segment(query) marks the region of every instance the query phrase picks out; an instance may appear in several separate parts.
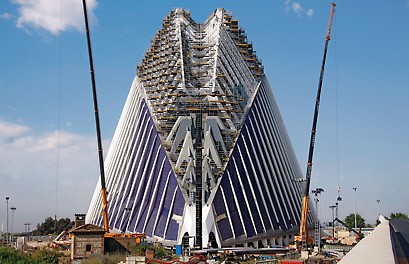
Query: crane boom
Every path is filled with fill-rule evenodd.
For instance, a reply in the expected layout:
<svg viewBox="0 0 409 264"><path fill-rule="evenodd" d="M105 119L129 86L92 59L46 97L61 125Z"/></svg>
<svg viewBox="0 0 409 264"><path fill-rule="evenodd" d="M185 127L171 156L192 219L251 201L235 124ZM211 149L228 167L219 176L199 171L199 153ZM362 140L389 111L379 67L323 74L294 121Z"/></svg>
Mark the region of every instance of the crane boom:
<svg viewBox="0 0 409 264"><path fill-rule="evenodd" d="M109 232L108 207L106 187L105 176L104 164L103 157L103 153L100 128L99 115L95 80L93 63L91 46L89 29L88 22L87 10L86 5L86 0L83 0L83 6L84 16L86 31L90 69L92 86L95 116L97 137L98 149L98 153L100 169L101 194L102 204L102 213L104 224L104 228L108 234Z"/></svg>
<svg viewBox="0 0 409 264"><path fill-rule="evenodd" d="M308 226L307 221L308 215L309 195L311 176L313 155L315 143L316 131L320 101L322 85L324 73L328 45L329 39L330 41L331 30L335 9L336 3L331 3L331 9L326 36L326 38L322 63L320 74L318 89L316 98L313 122L311 133L309 151L307 167L306 176L306 180L303 199L302 204L302 211L300 227L300 235L297 240L301 240L302 248L305 249L307 242L312 241L308 234Z"/></svg>

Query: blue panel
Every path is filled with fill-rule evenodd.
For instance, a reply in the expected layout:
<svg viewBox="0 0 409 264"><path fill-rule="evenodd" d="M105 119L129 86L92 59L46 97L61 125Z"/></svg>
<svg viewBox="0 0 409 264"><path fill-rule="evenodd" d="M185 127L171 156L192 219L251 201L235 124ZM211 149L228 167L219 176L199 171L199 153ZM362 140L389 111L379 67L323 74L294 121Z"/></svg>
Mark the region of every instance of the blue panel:
<svg viewBox="0 0 409 264"><path fill-rule="evenodd" d="M123 204L119 207L109 206L108 211L109 209L110 221L110 225L113 226L113 221L117 216L119 214L124 214L125 212L124 207L125 209L125 204ZM132 157L126 162L130 163L137 162L142 159L142 160L146 160L147 156L142 150L138 156L139 157L135 157L135 153L129 153ZM133 194L133 198L135 193L131 193L132 184L128 186L128 190L125 190L126 186L125 184L119 192L126 195L125 199L125 202L128 197L129 193ZM123 173L133 179L132 180L136 177L136 182L135 186L138 186L140 178L135 173L131 174L130 172L130 168ZM111 205L118 203L122 196L114 196L110 202ZM143 122L135 125L139 127L144 127L149 119L141 119L138 121ZM132 142L132 144L138 143L143 145L146 141L146 138L141 138L139 143L135 138ZM141 104L141 111L147 112L146 104ZM123 231L126 231L119 226L120 222L115 223L115 227ZM114 172L111 174L112 179L117 177L112 176L116 173ZM121 164L122 166L126 166L126 164ZM151 123L148 127L149 127L153 124ZM126 223L124 223L125 228ZM131 150L132 148L127 149ZM118 175L118 177L122 177ZM119 171L116 172L119 173ZM149 117L149 112L148 115ZM128 214L130 213L125 213Z"/></svg>
<svg viewBox="0 0 409 264"><path fill-rule="evenodd" d="M172 211L172 215L177 215L182 216L185 203L183 197L183 196L179 188L179 186L176 186L177 190ZM177 240L178 230L179 232L179 226L175 220L171 218L165 237L165 239L170 240Z"/></svg>
<svg viewBox="0 0 409 264"><path fill-rule="evenodd" d="M237 196L239 208L236 208L227 174L225 172L221 181L221 185L225 191L226 199L226 205L222 205L220 189L217 192L213 204L216 216L226 214L225 209L229 210L232 223L237 237L243 234L238 210L240 210L248 237L256 236L250 217L250 213L253 219L258 234L263 233L261 217L267 230L280 228L284 230L287 229L290 219L284 208L284 203L294 205L279 194L278 190L285 194L289 187L284 184L280 179L276 180L273 176L280 177L286 177L288 173L282 171L280 167L273 163L269 164L269 160L274 161L281 162L281 157L276 156L278 151L282 151L282 147L278 145L275 138L267 135L263 135L262 131L254 130L251 125L250 119L253 125L262 126L266 120L262 120L254 111L256 106L260 114L266 116L271 115L270 110L261 108L260 93L254 99L252 107L249 111L238 139L226 168L230 175L233 187ZM227 219L222 219L217 224L222 240L228 239L232 236ZM249 212L244 199L244 193L240 184L238 178L240 176L249 204L259 204L260 216L255 207L251 207L251 212ZM259 178L261 191L256 189L253 197L248 181L250 181L254 188L257 186L256 177ZM271 148L280 148L272 153L267 149L266 140L270 140ZM244 158L244 165L239 157L238 147L239 147ZM249 179L246 178L244 170L245 165L249 174ZM237 164L238 176L234 165L233 156ZM265 184L261 179L262 175L268 179ZM261 200L263 195L266 202L266 208ZM270 212L272 227L268 217L267 210ZM279 131L271 131L267 126L266 129L272 133L279 133ZM251 166L250 159L254 162L254 172ZM254 145L254 149L250 143L250 136ZM247 153L244 144L244 139L248 148ZM277 219L274 219L274 210L277 214ZM270 193L272 200L272 205L268 195ZM256 163L256 156L261 164ZM256 146L258 141L261 146ZM262 157L266 158L264 163ZM283 209L281 214L280 208Z"/></svg>
<svg viewBox="0 0 409 264"><path fill-rule="evenodd" d="M261 165L263 164L262 157L265 157L267 160L267 156L260 150L264 147L262 143L264 138L258 137L259 133L253 129L251 125L250 120L254 120L253 111L250 111L247 119L245 127L248 129L248 133L253 136L253 142L255 149L251 148L253 151L253 157L259 157ZM269 181L267 179L266 184L262 184L262 188L266 188L263 193L266 200L268 209L271 213L270 216L274 217L273 206L275 211L278 215L279 218L281 215L279 212L279 206L277 202L274 197L274 192L275 194L277 186L271 186ZM270 176L268 176L272 174L268 170L267 166L259 166L255 166L256 175L264 175L264 177L268 178L270 177L274 184L274 179ZM274 229L279 229L279 219L272 219ZM273 204L270 203L268 196L269 193L272 197ZM258 141L261 145L259 146L255 143ZM246 129L241 130L244 132Z"/></svg>
<svg viewBox="0 0 409 264"><path fill-rule="evenodd" d="M145 184L146 179L142 180L143 176L143 165L146 164L148 157L148 149L142 149L140 158L137 158L137 157L133 159L133 162L137 163L131 175L130 171L129 173L132 177L136 177L137 180L134 184L134 186L130 186L133 190L130 196L130 200L133 201L136 199L136 195L138 186L144 186ZM147 138L143 138L141 143L142 147L145 144ZM140 163L141 169L140 167L139 171L138 173L137 168Z"/></svg>
<svg viewBox="0 0 409 264"><path fill-rule="evenodd" d="M261 189L260 193L259 188L257 185L256 178L255 177L251 177L252 185L258 188L254 190L257 202L258 205L259 203L259 208L266 230L272 229L271 228L269 218L266 210L270 210L272 214L272 209L268 199L265 187L261 179L259 179L259 184ZM247 125L242 131L242 135L243 139L246 143L250 157L254 157L255 155L254 150L251 146L250 141L248 137L247 130ZM246 158L244 160L247 168L251 168L250 159ZM257 171L257 165L255 165L253 160L254 170L256 171L256 175L260 175ZM267 209L264 205L262 198L262 196L264 196L266 203ZM253 171L251 171L249 175L254 176Z"/></svg>
<svg viewBox="0 0 409 264"><path fill-rule="evenodd" d="M281 205L283 215L279 215L279 223L282 230L288 229L287 224L288 226L288 221L284 220L289 218L289 217L284 208L285 204L284 203L288 204L287 203L287 201L284 201L282 196L278 193L277 195L278 201L278 205ZM270 156L271 158L277 162L280 159L277 159L276 155L276 151L273 151L273 153L267 152L267 149L263 146L260 150L262 155L266 157ZM271 174L267 174L267 175L271 175L275 174L277 178L282 177L283 177L283 173L279 170L279 168L274 165L273 166L268 168L269 169ZM286 187L282 185L281 181L276 179L276 182L272 176L273 181L276 185L276 190L281 190L281 192L284 192ZM260 124L261 127L264 123L264 121L260 119L258 115L254 115L254 119L255 119L254 123L259 124ZM256 103L254 107L259 107ZM273 143L273 148L277 145ZM272 169L275 172L271 172Z"/></svg>
<svg viewBox="0 0 409 264"><path fill-rule="evenodd" d="M233 237L233 234L227 217L228 217L225 206L224 200L222 196L221 189L219 188L215 195L214 199L213 206L216 216L220 216L224 214L226 218L224 218L216 223L218 228L218 230L221 235L223 240L225 240Z"/></svg>
<svg viewBox="0 0 409 264"><path fill-rule="evenodd" d="M179 187L178 185L177 187L177 193L175 199L174 205L173 208L173 214L175 214L180 216L184 215L183 214L185 203L183 196ZM172 176L174 177L173 174Z"/></svg>
<svg viewBox="0 0 409 264"><path fill-rule="evenodd" d="M174 219L171 219L169 224L165 238L168 240L177 240L178 230L179 225L178 224Z"/></svg>
<svg viewBox="0 0 409 264"><path fill-rule="evenodd" d="M147 148L145 151L145 158L146 162L142 163L144 168L144 170L139 172L144 174L143 175L143 180L139 183L142 187L143 186L142 190L139 194L134 200L138 210L134 212L136 213L135 216L137 216L137 211L141 210L142 214L143 213L143 209L147 207L148 202L145 198L145 202L143 199L146 191L150 191L150 189L147 190L145 187L148 186L151 169L155 167L155 158L154 156L155 152L155 148L154 141L155 133L152 133L148 141ZM142 232L143 230L143 223L141 220L141 216L140 214L140 218L136 220L136 229L134 229L138 232ZM156 175L152 176L155 177ZM144 204L141 203L144 202ZM152 152L151 150L152 147ZM143 208L138 208L141 207Z"/></svg>
<svg viewBox="0 0 409 264"><path fill-rule="evenodd" d="M254 108L257 104L258 97L257 95L253 104L252 108L246 121L246 126L249 130L249 134L253 135L253 141L255 145L258 140L261 145L254 150L255 151L254 155L257 157L260 157L260 162L262 162L261 157L265 157L267 163L267 158L270 154L263 151L266 146L262 144L266 138L257 131L252 129L250 121L251 119L253 122L253 124L260 124L258 120L255 119ZM276 219L277 223L273 223L275 229L279 228L278 222L280 222L281 215L279 212L279 206L278 201L274 200L275 199L273 194L277 191L277 186L271 186L267 180L266 185L267 191L265 197L268 201L268 192L272 197L273 201L272 202L279 219ZM263 175L267 178L270 177L274 185L274 179L270 176L272 175L270 171L268 164L263 164L268 166L255 167L257 171L260 170L259 175Z"/></svg>
<svg viewBox="0 0 409 264"><path fill-rule="evenodd" d="M267 206L266 210L269 210L271 218L272 217L274 217L274 210L278 211L278 205L277 205L275 200L274 199L273 193L275 190L270 186L268 180L265 185L262 181L261 187L263 191L262 192L266 201ZM269 175L264 171L264 167L255 166L256 175ZM250 148L253 150L254 156L254 157L259 156L257 157L262 157L260 156L259 147L258 149L255 145L256 149ZM273 218L272 220L273 224L274 230L279 228L278 224L278 220ZM272 200L273 204L271 204L268 195L269 194L272 196ZM251 129L250 126L246 126L250 129Z"/></svg>
<svg viewBox="0 0 409 264"><path fill-rule="evenodd" d="M161 217L160 217L155 230L154 235L161 237L164 237L164 235L166 224L166 219L165 215L166 217L169 212L169 207L166 207L164 206L161 211Z"/></svg>
<svg viewBox="0 0 409 264"><path fill-rule="evenodd" d="M159 212L159 209L161 198L165 188L165 184L168 176L168 171L164 170L163 169L159 179L158 189L155 196L152 196L152 199L154 199L154 203L153 210L150 215L149 218L145 231L145 233L149 233L149 237L153 235L153 230L155 222L155 220ZM160 155L160 160L159 158L158 166L161 166L162 162L162 161L167 158L162 156L164 155ZM161 150L160 154L163 154Z"/></svg>
<svg viewBox="0 0 409 264"><path fill-rule="evenodd" d="M255 235L255 231L250 216L251 211L250 213L248 210L247 203L246 205L244 194L241 185L240 185L236 169L235 168L231 170L229 170L229 171L233 185L237 198L238 203L239 205L239 209L241 213L244 225L246 229L247 236L251 237ZM236 164L232 159L232 163L236 165L240 175L244 175L245 173L243 166L240 160L239 154L237 149L237 145L236 148L234 152L232 154L232 158L233 156L236 162Z"/></svg>
<svg viewBox="0 0 409 264"><path fill-rule="evenodd" d="M158 179L160 170L160 164L158 164L158 162L156 158L157 149L159 148L160 144L158 138L156 138L153 148L152 156L148 164L147 165L148 170L146 172L146 176L148 180L150 176L151 177L153 178L149 185L149 179L144 187L143 200L142 200L144 203L140 205L141 209L141 215L139 221L137 225L137 229L143 231L143 227L145 224L145 222L149 208L149 205L153 196L155 184ZM151 174L153 170L153 174L151 176Z"/></svg>
<svg viewBox="0 0 409 264"><path fill-rule="evenodd" d="M280 133L279 126L269 118L267 118L269 125L273 127L273 138L277 145L277 162L280 166L279 167L281 175L295 175L296 173L293 169L289 163L291 159L288 154L291 154L291 149L287 148L289 147L286 143L287 138L285 134ZM271 105L275 103L274 99L270 100L273 97L270 91L264 89L261 91L263 95L261 100L264 107L260 108L267 110L267 107L275 107ZM283 189L285 197L292 197L297 199L297 191L294 186L283 183ZM298 202L297 204L294 199L288 199L288 204L287 204L294 214L298 215L301 213L301 209ZM289 216L290 220L286 221L289 225L294 223L293 214L289 212ZM273 117L281 120L281 118L277 112Z"/></svg>
<svg viewBox="0 0 409 264"><path fill-rule="evenodd" d="M244 233L243 227L241 223L241 220L233 195L229 181L227 173L225 172L221 181L221 185L223 188L225 196L227 207L229 211L231 217L230 221L232 222L233 227L236 237L243 235ZM230 171L235 169L232 162L229 162L226 171Z"/></svg>
<svg viewBox="0 0 409 264"><path fill-rule="evenodd" d="M233 236L229 222L227 218L226 218L219 220L217 223L218 229L222 238L222 240L226 240L232 238Z"/></svg>
<svg viewBox="0 0 409 264"><path fill-rule="evenodd" d="M154 234L163 237L167 220L173 197L174 190L179 188L171 166L154 125L153 120L144 101L141 101L140 108L141 117L134 126L144 129L146 128L145 135L141 133L136 137L126 146L128 153L124 153L124 157L128 156L128 160L124 158L117 166L128 167L127 171L123 172L132 183L127 187L124 183L119 191L123 195L112 197L112 204L121 204L110 208L111 222L119 215L118 221L115 223L115 227L126 232L127 219L121 224L122 213L128 218L130 213L124 211L124 207L136 204L130 217L129 231L142 232L146 221L147 225L144 231L148 236L152 236L156 217L159 213L158 226ZM173 214L183 215L184 201L179 189L173 207ZM176 221L171 222L166 236L175 241L179 226ZM159 207L162 195L165 190L165 198L162 211ZM154 189L158 180L159 182L158 187L155 197L153 197ZM152 211L148 213L149 205L154 198ZM131 204L121 203L122 197L125 202L130 199ZM143 186L138 196L137 194L138 186ZM155 158L158 149L160 148L157 161ZM138 155L137 149L140 145L142 148ZM153 178L148 185L151 172ZM169 179L168 186L166 186L166 181L169 174ZM161 172L161 166L165 159L163 170ZM138 164L142 166L138 172L137 170ZM137 217L140 208L141 212L138 220ZM132 165L136 168L131 172ZM119 170L113 172L113 174L119 173ZM145 195L148 199L142 200ZM148 133L152 129L151 135Z"/></svg>
<svg viewBox="0 0 409 264"><path fill-rule="evenodd" d="M278 190L282 187L280 186L279 186L277 181L274 179L272 175L274 174L278 175L277 172L274 167L268 166L260 168L264 171L264 175L271 178L271 180L274 186L270 186L270 184L267 184L270 190L270 194L276 193L277 197L277 200L273 202L276 209L278 219L277 220L277 221L282 229L285 229L283 216L280 212L280 205L283 205L282 197L281 196L278 192ZM267 157L267 155L271 155L271 153L267 152L263 145L262 147L258 149L258 154L260 158L262 156ZM263 142L263 141L257 133L255 133L256 137L258 137L259 142ZM255 119L254 123L260 122L259 120Z"/></svg>
<svg viewBox="0 0 409 264"><path fill-rule="evenodd" d="M239 171L241 171L240 175L246 196L247 199L250 206L250 212L249 219L251 215L253 218L254 224L256 228L256 233L263 233L263 227L261 221L260 216L255 205L257 203L259 204L257 205L262 205L262 201L255 201L244 169L244 165L248 165L248 167L246 167L248 171L249 175L253 176L251 172L251 167L249 163L248 162L243 164L241 160L236 160L240 165L243 169ZM244 157L243 159L248 161L245 149L244 146L243 139L240 135L237 145L241 152ZM254 232L254 229L252 225L252 229ZM239 153L237 153L237 156L239 156Z"/></svg>
<svg viewBox="0 0 409 264"><path fill-rule="evenodd" d="M171 168L166 157L163 158L166 158L165 164L168 164L168 166L164 166L164 169L162 173L162 179L160 183L160 187L157 187L161 190L159 194L158 192L156 195L155 211L154 217L152 216L148 225L147 226L147 230L148 228L151 235L153 232L153 226L155 219L157 213L159 213L160 198L165 188L166 179L169 172ZM182 216L183 212L184 204L184 200L179 188L176 184L177 191L174 202L171 216L175 214ZM160 221L159 226L165 227L168 214L168 209L165 214L160 217L166 221ZM171 232L169 233L169 226L165 239L175 240L177 239L172 237L175 235ZM177 236L179 226L176 221L172 225L172 231L176 232ZM172 171L169 180L171 181L175 181L175 177ZM168 193L173 195L173 189L168 189ZM161 148L161 153L163 150ZM159 227L159 232L161 229ZM168 235L169 234L169 238Z"/></svg>
<svg viewBox="0 0 409 264"><path fill-rule="evenodd" d="M213 202L214 209L217 217L223 214L226 214L226 205L224 202L220 188L219 188L216 193Z"/></svg>
<svg viewBox="0 0 409 264"><path fill-rule="evenodd" d="M168 188L166 193L162 211L160 212L160 216L157 227L155 231L155 235L162 237L164 237L165 227L166 227L168 215L171 208L172 201L173 197L173 194L176 188L179 188L176 180L174 176L172 178L172 175L169 181Z"/></svg>
<svg viewBox="0 0 409 264"><path fill-rule="evenodd" d="M251 212L258 234L262 233L264 232L260 214L256 206L252 206L257 204L260 212L264 211L264 207L263 202L257 189L257 185L251 166L249 159L247 157L246 148L245 150L243 137L240 137L238 144L240 148L241 152L244 157L243 159L249 175L250 175L250 179L251 183L249 183L247 178L244 173L240 175L242 175L242 179L244 188L247 194L247 198L250 205ZM256 201L251 191L250 184L253 186L254 194L256 197Z"/></svg>

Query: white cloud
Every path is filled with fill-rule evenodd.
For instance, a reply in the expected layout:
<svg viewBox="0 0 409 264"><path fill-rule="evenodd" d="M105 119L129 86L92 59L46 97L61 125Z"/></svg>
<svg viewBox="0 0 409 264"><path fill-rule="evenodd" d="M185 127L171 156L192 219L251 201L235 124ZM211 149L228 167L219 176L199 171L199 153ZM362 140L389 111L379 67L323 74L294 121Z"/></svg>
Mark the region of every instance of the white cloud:
<svg viewBox="0 0 409 264"><path fill-rule="evenodd" d="M18 10L17 27L28 30L31 28L38 29L42 29L56 35L63 31L73 29L80 31L84 31L84 23L82 1L78 0L65 0L61 1L51 0L12 0L13 3L19 6ZM96 0L87 0L87 8L90 19L95 19L93 11L97 6ZM61 3L62 5L62 11L61 8Z"/></svg>
<svg viewBox="0 0 409 264"><path fill-rule="evenodd" d="M8 13L4 13L0 15L0 19L8 20L13 16Z"/></svg>
<svg viewBox="0 0 409 264"><path fill-rule="evenodd" d="M285 8L285 10L288 14L290 12L294 14L298 17L300 17L304 14L310 17L313 15L314 11L312 8L308 8L308 9L304 11L304 7L302 6L300 2L295 1L291 0L285 0L284 4Z"/></svg>
<svg viewBox="0 0 409 264"><path fill-rule="evenodd" d="M310 10L309 8L306 12L306 14L308 17L312 17L312 16L314 12L314 10L310 8Z"/></svg>
<svg viewBox="0 0 409 264"><path fill-rule="evenodd" d="M25 133L31 129L27 127L22 125L21 125L9 123L2 121L0 121L0 139L4 139L9 138L15 136L19 136Z"/></svg>
<svg viewBox="0 0 409 264"><path fill-rule="evenodd" d="M291 4L291 8L294 13L298 16L302 16L301 15L303 11L303 8L299 2L292 2Z"/></svg>
<svg viewBox="0 0 409 264"><path fill-rule="evenodd" d="M68 217L72 219L75 213L86 213L99 176L98 168L97 145L94 135L85 136L65 131L53 131L38 133L32 128L22 125L5 122L0 119L0 193L5 196L10 196L10 206L17 207L18 218L15 218L16 231L23 231L24 221L32 222L35 229L36 223L42 222L46 217L54 215L57 200L57 217ZM0 208L0 216L5 217L4 208ZM108 142L104 140L104 150L108 149Z"/></svg>
<svg viewBox="0 0 409 264"><path fill-rule="evenodd" d="M285 0L284 4L286 12L288 13L290 10L290 6L291 0Z"/></svg>

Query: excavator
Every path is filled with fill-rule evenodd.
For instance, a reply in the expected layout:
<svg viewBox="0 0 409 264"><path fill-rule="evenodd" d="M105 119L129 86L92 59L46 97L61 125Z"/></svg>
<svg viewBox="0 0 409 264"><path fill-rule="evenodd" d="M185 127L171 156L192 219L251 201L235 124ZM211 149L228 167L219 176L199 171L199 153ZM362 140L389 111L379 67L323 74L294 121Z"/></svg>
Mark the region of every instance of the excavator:
<svg viewBox="0 0 409 264"><path fill-rule="evenodd" d="M335 221L336 222L340 223L348 229L348 231L353 232L356 234L356 239L358 240L362 240L364 238L364 234L360 231L360 228L358 232L356 229L350 228L347 227L346 223L345 223L341 220L337 218L336 217L333 221L332 225L334 226Z"/></svg>
<svg viewBox="0 0 409 264"><path fill-rule="evenodd" d="M100 126L98 105L97 98L95 77L93 63L90 35L86 3L86 0L82 0L83 6L84 16L86 31L90 69L93 97L96 127L98 150L98 154L100 171L101 193L102 206L102 210L101 214L103 218L103 228L107 231L104 235L105 238L120 238L122 237L135 238L135 242L138 244L147 237L142 233L120 234L110 232L109 224L108 211L108 204L106 186L104 165L102 144Z"/></svg>
<svg viewBox="0 0 409 264"><path fill-rule="evenodd" d="M300 229L299 236L295 236L295 241L299 247L303 250L307 249L307 244L312 244L312 240L308 233L308 223L307 223L309 207L309 196L311 177L313 156L315 143L316 131L318 116L320 101L324 72L329 40L331 39L331 31L336 4L332 2L326 37L324 52L320 74L318 89L316 98L313 122L311 133L309 151L307 167L304 192L302 202L302 209L301 216Z"/></svg>

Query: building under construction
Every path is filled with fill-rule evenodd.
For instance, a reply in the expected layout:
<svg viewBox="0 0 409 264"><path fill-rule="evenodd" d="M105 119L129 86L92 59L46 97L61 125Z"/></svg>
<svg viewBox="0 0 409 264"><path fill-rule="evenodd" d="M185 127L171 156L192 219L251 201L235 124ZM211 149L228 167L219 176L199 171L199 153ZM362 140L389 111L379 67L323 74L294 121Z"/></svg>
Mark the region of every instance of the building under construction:
<svg viewBox="0 0 409 264"><path fill-rule="evenodd" d="M263 73L263 67L244 31L230 13L222 9L215 10L205 22L200 24L193 21L188 11L176 8L163 21L162 27L156 34L137 71L105 161L106 186L109 204L109 225L113 231L145 234L150 238L168 245L188 243L197 247L250 246L260 247L288 244L299 230L302 193L300 186L293 180L302 178L301 172L269 84ZM102 226L100 184L98 184L91 202L87 216L86 222Z"/></svg>

